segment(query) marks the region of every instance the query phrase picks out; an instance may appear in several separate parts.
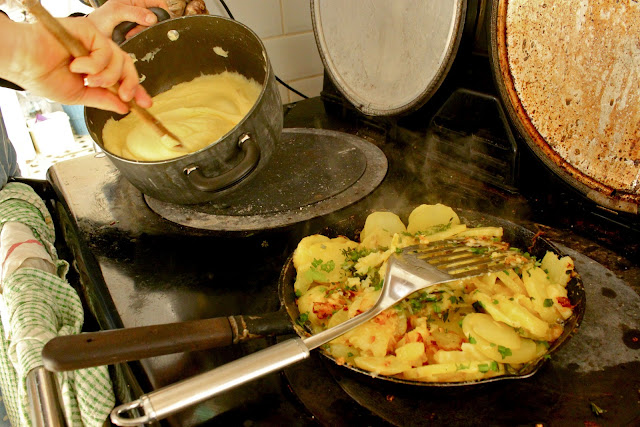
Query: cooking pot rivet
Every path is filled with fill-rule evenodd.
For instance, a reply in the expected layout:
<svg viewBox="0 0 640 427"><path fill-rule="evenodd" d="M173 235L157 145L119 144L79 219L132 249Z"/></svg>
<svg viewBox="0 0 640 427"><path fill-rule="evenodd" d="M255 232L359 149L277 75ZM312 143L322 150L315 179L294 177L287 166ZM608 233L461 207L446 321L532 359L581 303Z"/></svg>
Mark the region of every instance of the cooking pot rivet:
<svg viewBox="0 0 640 427"><path fill-rule="evenodd" d="M241 148L245 142L251 138L250 134L246 133L239 138L238 145Z"/></svg>
<svg viewBox="0 0 640 427"><path fill-rule="evenodd" d="M168 30L167 36L170 41L176 41L179 37L179 32L176 30L170 30L169 32Z"/></svg>

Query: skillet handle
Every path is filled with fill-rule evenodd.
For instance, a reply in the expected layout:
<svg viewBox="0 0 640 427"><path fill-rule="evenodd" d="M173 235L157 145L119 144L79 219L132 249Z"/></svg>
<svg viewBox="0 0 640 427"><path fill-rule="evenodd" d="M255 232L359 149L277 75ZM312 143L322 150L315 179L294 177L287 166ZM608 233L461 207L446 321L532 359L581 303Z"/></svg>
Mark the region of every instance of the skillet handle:
<svg viewBox="0 0 640 427"><path fill-rule="evenodd" d="M199 169L198 165L190 165L184 168L184 172L192 185L200 191L209 192L216 192L230 187L242 180L257 166L260 158L260 149L256 141L248 134L244 134L239 138L238 147L244 152L244 156L240 163L228 171L220 175L213 177L206 177Z"/></svg>
<svg viewBox="0 0 640 427"><path fill-rule="evenodd" d="M53 372L67 371L96 366L106 365L179 352L194 351L223 346L232 344L237 335L237 328L232 328L229 317L222 317L157 325L109 330L56 337L49 341L43 348L42 355L45 368Z"/></svg>
<svg viewBox="0 0 640 427"><path fill-rule="evenodd" d="M126 34L138 25L137 23L129 21L124 21L117 25L114 29L112 33L112 39L115 43L119 45L123 43L126 39ZM156 16L159 22L169 19L170 17L169 13L164 9L157 7L150 7L149 10L153 12Z"/></svg>
<svg viewBox="0 0 640 427"><path fill-rule="evenodd" d="M221 366L205 373L192 377L141 396L138 400L120 405L111 412L111 421L118 426L135 426L163 419L172 414L240 385L279 370L309 357L310 353L301 338L292 338ZM128 417L135 409L139 409L142 415L137 417Z"/></svg>

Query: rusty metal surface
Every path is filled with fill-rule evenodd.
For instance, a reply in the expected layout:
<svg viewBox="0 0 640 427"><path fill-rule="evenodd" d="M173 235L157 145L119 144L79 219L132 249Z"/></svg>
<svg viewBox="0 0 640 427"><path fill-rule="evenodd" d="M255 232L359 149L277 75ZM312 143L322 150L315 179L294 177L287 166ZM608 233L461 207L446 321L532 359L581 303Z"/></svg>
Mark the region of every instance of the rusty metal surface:
<svg viewBox="0 0 640 427"><path fill-rule="evenodd" d="M492 21L492 57L499 88L512 118L534 152L555 172L592 200L610 209L637 214L640 201L640 148L637 124L640 118L637 66L637 34L640 29L640 7L634 2L620 2L604 0L583 5L579 1L549 3L542 0L523 2L519 0L499 0L494 3Z"/></svg>

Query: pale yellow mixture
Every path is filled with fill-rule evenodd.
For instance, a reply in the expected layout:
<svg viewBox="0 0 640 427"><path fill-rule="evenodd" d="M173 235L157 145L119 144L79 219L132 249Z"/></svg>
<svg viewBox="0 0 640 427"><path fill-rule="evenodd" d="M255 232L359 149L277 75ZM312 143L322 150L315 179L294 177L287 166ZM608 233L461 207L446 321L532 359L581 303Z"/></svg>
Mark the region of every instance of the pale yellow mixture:
<svg viewBox="0 0 640 427"><path fill-rule="evenodd" d="M181 83L164 92L153 97L153 105L149 110L165 127L179 138L183 146L175 148L165 140L161 139L149 125L142 122L136 114L130 114L120 120L109 119L103 129L103 138L104 148L111 153L124 158L141 161L157 161L175 158L201 149L217 141L240 122L254 105L260 94L262 87L255 81L234 72L224 72L220 74L201 76L189 82Z"/></svg>

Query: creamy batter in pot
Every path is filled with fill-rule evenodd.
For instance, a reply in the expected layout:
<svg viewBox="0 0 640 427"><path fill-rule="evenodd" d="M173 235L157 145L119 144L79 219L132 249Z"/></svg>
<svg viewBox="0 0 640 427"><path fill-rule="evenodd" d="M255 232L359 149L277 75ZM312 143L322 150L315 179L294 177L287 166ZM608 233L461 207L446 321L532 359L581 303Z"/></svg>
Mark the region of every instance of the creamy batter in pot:
<svg viewBox="0 0 640 427"><path fill-rule="evenodd" d="M217 141L237 125L253 106L261 93L262 88L260 84L238 73L226 71L220 74L200 76L189 82L181 83L164 92L153 97L154 105L148 110L181 140L182 147L170 143L159 136L135 114L130 114L117 122L113 117L107 121L103 130L104 148L113 154L127 159L141 161L156 161L170 159L200 150Z"/></svg>

